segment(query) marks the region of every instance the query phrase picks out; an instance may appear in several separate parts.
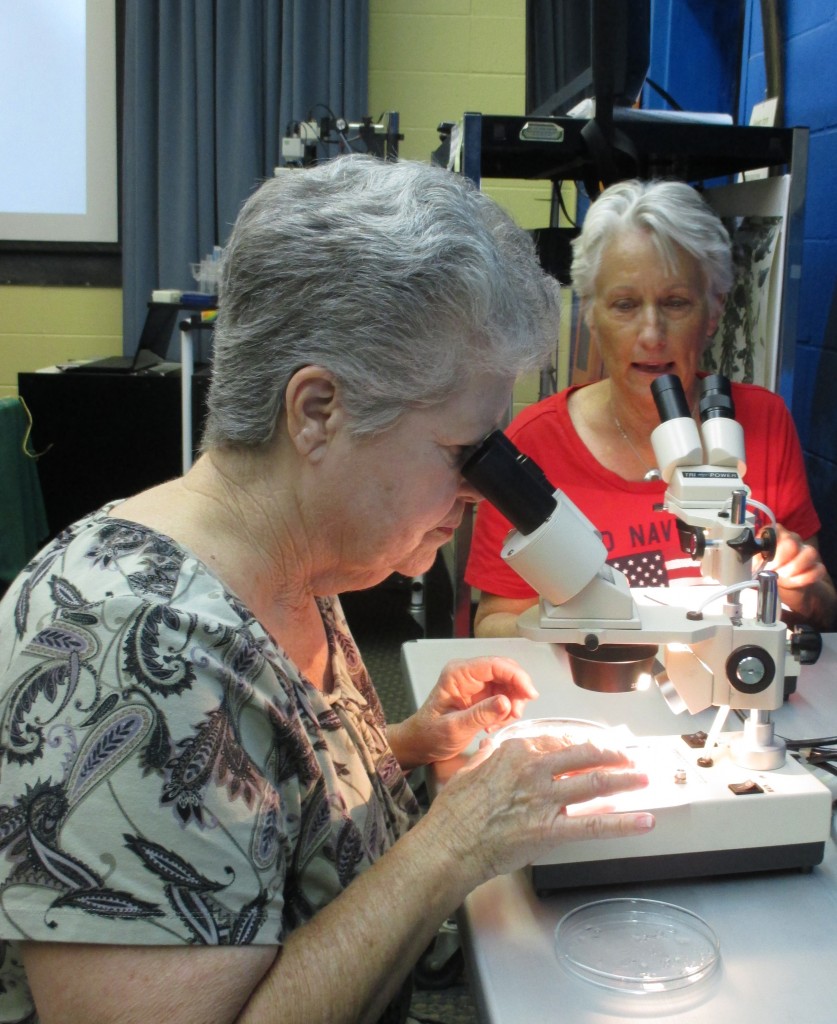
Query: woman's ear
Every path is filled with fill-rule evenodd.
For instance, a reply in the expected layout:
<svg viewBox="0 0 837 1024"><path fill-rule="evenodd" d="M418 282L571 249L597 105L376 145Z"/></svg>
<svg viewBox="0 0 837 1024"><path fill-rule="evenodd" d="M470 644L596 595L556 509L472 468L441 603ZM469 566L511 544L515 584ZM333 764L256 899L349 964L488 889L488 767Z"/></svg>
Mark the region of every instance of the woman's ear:
<svg viewBox="0 0 837 1024"><path fill-rule="evenodd" d="M285 395L285 406L288 434L300 455L309 458L319 458L344 419L339 384L328 370L311 364L296 371L289 381Z"/></svg>

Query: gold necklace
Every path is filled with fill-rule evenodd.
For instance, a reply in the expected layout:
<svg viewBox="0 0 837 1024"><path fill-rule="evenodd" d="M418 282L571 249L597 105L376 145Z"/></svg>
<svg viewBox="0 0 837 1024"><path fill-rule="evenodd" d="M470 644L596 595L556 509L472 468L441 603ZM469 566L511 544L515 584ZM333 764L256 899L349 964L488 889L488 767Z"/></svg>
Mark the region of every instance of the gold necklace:
<svg viewBox="0 0 837 1024"><path fill-rule="evenodd" d="M610 406L611 414L618 431L633 453L635 457L642 467L644 471L643 481L658 481L662 479L660 471L657 467L649 467L638 451L620 422L611 399Z"/></svg>

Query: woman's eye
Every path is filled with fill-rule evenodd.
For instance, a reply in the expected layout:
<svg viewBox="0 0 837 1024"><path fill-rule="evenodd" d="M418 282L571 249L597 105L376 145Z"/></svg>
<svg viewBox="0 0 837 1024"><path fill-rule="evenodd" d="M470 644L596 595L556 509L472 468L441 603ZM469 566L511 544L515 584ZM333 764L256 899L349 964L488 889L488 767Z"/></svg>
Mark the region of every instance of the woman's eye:
<svg viewBox="0 0 837 1024"><path fill-rule="evenodd" d="M447 452L450 463L455 469L460 469L474 450L474 445L454 445L447 448Z"/></svg>

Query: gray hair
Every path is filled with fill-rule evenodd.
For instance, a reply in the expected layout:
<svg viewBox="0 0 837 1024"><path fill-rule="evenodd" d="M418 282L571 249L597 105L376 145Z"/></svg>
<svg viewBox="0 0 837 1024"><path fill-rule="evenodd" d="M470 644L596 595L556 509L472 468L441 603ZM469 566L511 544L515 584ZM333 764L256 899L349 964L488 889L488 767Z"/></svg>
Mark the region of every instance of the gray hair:
<svg viewBox="0 0 837 1024"><path fill-rule="evenodd" d="M219 284L219 311L214 334L214 365L203 446L264 444L272 438L290 377L304 365L321 365L336 376L354 434L368 434L391 426L406 409L446 402L476 374L484 373L508 380L544 364L558 336L559 285L541 270L531 238L500 207L463 176L412 161L386 162L367 156L347 154L310 169L291 170L262 184L242 207L222 257Z"/></svg>
<svg viewBox="0 0 837 1024"><path fill-rule="evenodd" d="M650 181L628 180L610 186L592 203L585 217L580 235L573 241L572 279L584 311L588 314L602 260L603 251L612 240L625 231L640 230L646 231L669 266L675 265L678 247L694 257L701 267L712 313L718 313L734 282L730 238L719 217L692 186L678 181Z"/></svg>

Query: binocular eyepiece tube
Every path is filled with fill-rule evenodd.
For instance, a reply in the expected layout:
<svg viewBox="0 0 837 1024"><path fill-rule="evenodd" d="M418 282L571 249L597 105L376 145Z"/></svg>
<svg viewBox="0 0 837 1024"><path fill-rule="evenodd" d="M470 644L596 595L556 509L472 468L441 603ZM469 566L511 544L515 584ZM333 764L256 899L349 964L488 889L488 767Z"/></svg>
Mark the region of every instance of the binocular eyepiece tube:
<svg viewBox="0 0 837 1024"><path fill-rule="evenodd" d="M521 452L501 431L496 430L473 450L461 468L462 476L508 519L512 526L527 537L550 518L557 506L553 488L540 467Z"/></svg>
<svg viewBox="0 0 837 1024"><path fill-rule="evenodd" d="M700 419L702 423L710 419L719 417L735 419L735 408L729 379L719 374L712 374L700 380L701 392L698 406ZM661 423L678 418L692 416L679 376L668 374L655 379L650 386Z"/></svg>

